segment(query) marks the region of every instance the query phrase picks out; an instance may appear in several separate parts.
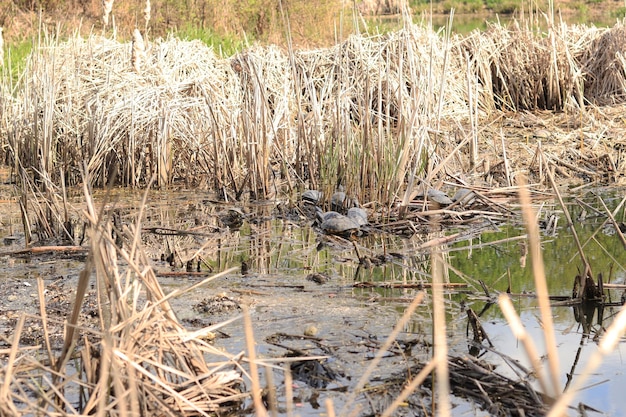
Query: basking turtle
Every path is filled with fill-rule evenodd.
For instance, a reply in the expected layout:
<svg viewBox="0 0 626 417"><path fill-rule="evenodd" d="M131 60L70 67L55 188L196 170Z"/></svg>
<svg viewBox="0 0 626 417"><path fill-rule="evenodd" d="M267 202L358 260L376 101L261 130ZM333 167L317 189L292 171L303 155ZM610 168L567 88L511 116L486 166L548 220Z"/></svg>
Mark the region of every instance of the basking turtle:
<svg viewBox="0 0 626 417"><path fill-rule="evenodd" d="M351 218L334 211L327 212L323 212L318 208L316 215L318 224L323 231L328 234L339 235L349 235L359 232L360 226L356 221Z"/></svg>
<svg viewBox="0 0 626 417"><path fill-rule="evenodd" d="M359 206L358 200L355 198L348 197L344 191L344 187L340 185L335 193L331 197L330 203L331 205L331 210L333 210L342 213L346 213L346 209Z"/></svg>
<svg viewBox="0 0 626 417"><path fill-rule="evenodd" d="M426 194L426 199L438 207L443 207L451 205L454 202L450 199L448 195L442 191L433 188L429 188ZM424 198L424 193L419 193L418 197Z"/></svg>
<svg viewBox="0 0 626 417"><path fill-rule="evenodd" d="M245 218L245 214L241 209L236 207L232 207L227 210L219 215L219 219L223 225L231 229L237 230L241 227Z"/></svg>
<svg viewBox="0 0 626 417"><path fill-rule="evenodd" d="M339 211L343 210L345 201L346 201L346 193L342 190L342 186L339 191L335 192L331 197L331 209L335 211Z"/></svg>
<svg viewBox="0 0 626 417"><path fill-rule="evenodd" d="M459 188L456 192L452 198L452 200L462 206L468 206L472 204L476 201L476 195L473 191L466 188Z"/></svg>
<svg viewBox="0 0 626 417"><path fill-rule="evenodd" d="M363 209L359 207L353 207L349 209L348 208L347 217L351 219L360 226L367 225L368 221L367 212Z"/></svg>
<svg viewBox="0 0 626 417"><path fill-rule="evenodd" d="M318 207L316 207L316 219L317 223L321 226L322 223L327 220L338 217L343 216L343 215L335 211L324 212Z"/></svg>
<svg viewBox="0 0 626 417"><path fill-rule="evenodd" d="M317 190L307 190L303 192L302 197L302 202L307 203L315 205L319 204L323 197L323 193L321 191Z"/></svg>

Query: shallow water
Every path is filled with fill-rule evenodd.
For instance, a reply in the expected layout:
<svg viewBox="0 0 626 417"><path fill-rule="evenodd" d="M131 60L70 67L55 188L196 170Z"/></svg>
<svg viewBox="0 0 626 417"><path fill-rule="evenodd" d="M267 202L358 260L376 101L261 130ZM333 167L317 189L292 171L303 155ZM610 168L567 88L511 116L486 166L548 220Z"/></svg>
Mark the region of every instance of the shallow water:
<svg viewBox="0 0 626 417"><path fill-rule="evenodd" d="M361 266L352 243L328 237L311 227L311 220L298 215L297 203L287 202L242 206L243 221L239 228L229 229L224 224L233 206L215 202L208 196L183 191L151 193L142 226L194 231L194 235L166 236L144 231L142 241L158 272L183 271L182 264L201 248L203 272L210 267L216 272L247 263L248 273L234 272L172 302L180 320L190 328L217 323L242 313L237 308L209 314L192 307L220 293L251 309L258 356L268 359L282 358L290 349L328 357L327 363L335 375L320 391L301 381L295 381L296 413L302 416L321 414L325 398L332 398L338 411L348 395L342 389L350 391L422 284L430 283L428 251L418 249L425 241L458 232L470 234L468 229L449 229L404 238L374 232L356 241L360 255L393 254L385 264L368 268ZM524 231L516 215L508 224L494 225L468 239L437 248L444 252L448 281L465 285L448 289L446 299L449 344L453 355L478 354L484 361L497 365L497 372L515 379L516 375L500 354L508 355L530 369L523 347L513 336L497 305L492 305L481 314L481 321L493 345L492 349L472 349L465 307L471 307L477 314L510 285L513 301L526 327L544 356L540 316L536 305L530 259L520 262ZM60 285L71 288L82 264L80 259L22 259L2 255L5 280L1 287L14 295L2 304L2 318L33 307L35 276L43 276L47 286ZM578 375L597 346L597 339L620 307L606 307L599 325L596 310L585 335L582 324L576 321L573 307L553 308L562 384L566 384L568 374ZM542 234L543 255L550 295L570 295L580 261L570 232L564 227L564 218L552 202L543 202L539 219L555 213L559 219L556 235ZM595 273L600 272L613 283L625 283L626 252L611 227L600 227L605 218L590 213L575 225ZM626 407L626 399L617 394L626 382L622 369L623 341L588 381L576 400L615 417ZM415 345L403 354L397 352L384 359L371 380L383 380L429 358L432 335L432 313L429 296L397 340ZM15 250L23 243L17 206L9 196L0 207L0 239L9 238L5 250ZM214 344L234 354L246 349L241 319L222 328ZM134 222L141 197L121 190L108 204L118 209L124 222ZM193 284L200 278L192 276L162 276L160 280L166 292ZM482 415L470 403L454 396L454 415ZM175 249L179 260L174 268L160 258ZM321 285L306 278L311 273L325 273L329 280ZM604 202L614 207L621 196L603 193ZM282 393L282 372L273 371L273 380ZM575 220L581 216L581 207L572 203L570 211ZM596 196L590 193L580 198L597 207ZM396 288L373 286L391 282L404 285ZM610 291L611 300L620 301L621 291ZM358 404L368 411L371 403L360 397ZM487 298L478 280L483 281L490 294ZM620 222L624 215L621 211L616 217ZM10 329L2 325L2 330L8 334ZM592 241L590 235L599 230ZM306 333L315 337L301 337Z"/></svg>

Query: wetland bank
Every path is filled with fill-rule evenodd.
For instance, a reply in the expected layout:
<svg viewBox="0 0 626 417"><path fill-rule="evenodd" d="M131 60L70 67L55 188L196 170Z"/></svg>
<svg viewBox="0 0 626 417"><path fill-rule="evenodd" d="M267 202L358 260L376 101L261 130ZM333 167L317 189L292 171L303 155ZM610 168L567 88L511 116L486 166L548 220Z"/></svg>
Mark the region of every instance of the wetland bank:
<svg viewBox="0 0 626 417"><path fill-rule="evenodd" d="M621 309L624 286L623 202L625 66L621 56L626 30L622 24L606 29L549 22L545 33L535 30L532 22L490 28L461 37L407 23L403 30L379 36L353 36L332 48L300 51L260 45L223 59L201 43L175 39L142 39L139 32L131 44L98 35L61 42L43 37L17 84L2 84L2 147L7 165L2 215L6 279L3 283L0 408L3 414L249 414L335 415L505 415L620 414L619 353L625 320ZM314 224L315 210L301 197L306 189L320 191L319 208L329 212L333 195L340 187L367 212L369 223L347 237L330 235ZM431 197L434 189L452 196L461 188L473 192L473 201L444 203Z"/></svg>

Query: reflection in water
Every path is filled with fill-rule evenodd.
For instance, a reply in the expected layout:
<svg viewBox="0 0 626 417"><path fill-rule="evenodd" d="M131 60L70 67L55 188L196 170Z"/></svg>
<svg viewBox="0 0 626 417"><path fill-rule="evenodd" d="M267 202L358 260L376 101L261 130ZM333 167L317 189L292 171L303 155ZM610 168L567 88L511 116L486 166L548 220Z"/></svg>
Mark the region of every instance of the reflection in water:
<svg viewBox="0 0 626 417"><path fill-rule="evenodd" d="M468 323L466 333L467 338L468 336L468 342L469 354L475 357L479 358L488 352L488 350L484 348L483 343L485 340L492 349L494 346L479 319L494 303L487 302L484 306L480 313L476 314L473 309L468 307L466 311L468 319ZM471 328L473 336L471 342L469 338L469 329Z"/></svg>
<svg viewBox="0 0 626 417"><path fill-rule="evenodd" d="M569 372L566 374L567 380L565 387L566 390L572 381L587 339L591 339L594 343L598 343L600 338L604 332L605 328L603 324L604 318L604 303L584 302L583 303L572 306L574 318L582 327L581 339ZM596 325L594 326L593 321L594 317L597 317Z"/></svg>

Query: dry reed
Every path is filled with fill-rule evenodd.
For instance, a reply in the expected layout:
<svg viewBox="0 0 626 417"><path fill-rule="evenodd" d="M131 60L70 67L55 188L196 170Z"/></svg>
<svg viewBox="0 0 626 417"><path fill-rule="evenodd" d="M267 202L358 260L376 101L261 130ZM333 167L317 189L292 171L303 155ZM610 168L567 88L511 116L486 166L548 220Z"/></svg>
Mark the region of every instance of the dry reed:
<svg viewBox="0 0 626 417"><path fill-rule="evenodd" d="M403 30L381 36L353 36L333 48L285 53L276 47L253 47L229 59L217 57L210 48L196 41L186 42L171 38L156 42L141 60L137 36L131 45L100 37L76 38L37 49L30 58L14 105L7 109L13 123L3 128L15 157L26 166L56 182L60 174L53 167L61 166L69 186L81 182L78 165L86 159L93 184L104 185L115 175L120 184L142 186L156 173L159 187L179 181L220 191L225 198L240 198L250 191L252 198L270 198L306 184L331 193L339 183L362 199L390 205L412 188L409 178L438 179L447 172L458 172L479 164L477 157L490 147L484 125L498 115L498 109L578 109L586 102L605 101L607 95L618 101L625 71L618 55L612 62L598 54L618 44L624 30L620 25L607 30L553 24L545 35L520 24L509 27L494 25L485 33L473 33L464 38L441 34L408 23ZM470 160L458 155L452 144L460 138L472 146ZM130 53L135 71L127 71Z"/></svg>
<svg viewBox="0 0 626 417"><path fill-rule="evenodd" d="M0 67L4 66L4 41L2 33L4 28L0 27Z"/></svg>
<svg viewBox="0 0 626 417"><path fill-rule="evenodd" d="M146 51L145 46L142 35L138 29L133 30L132 43L131 63L133 68L137 74L140 74L142 67L145 63L146 57Z"/></svg>
<svg viewBox="0 0 626 417"><path fill-rule="evenodd" d="M146 0L144 9L143 11L145 23L145 31L147 34L148 27L151 17L151 4L150 0Z"/></svg>
<svg viewBox="0 0 626 417"><path fill-rule="evenodd" d="M114 0L102 0L103 12L103 20L105 29L108 25L109 23L109 18L112 11Z"/></svg>
<svg viewBox="0 0 626 417"><path fill-rule="evenodd" d="M206 343L200 338L210 330L189 333L179 322L169 303L169 299L184 292L177 291L166 296L160 286L145 254L139 244L139 224L121 231L126 237L128 249L119 248L111 236L112 226L105 211L96 207L85 183L86 213L90 254L80 277L72 312L68 315L64 343L59 356L55 357L47 339L48 360L42 360L23 352L21 356L8 356L10 366L0 373L4 383L0 393L6 414L26 405L31 409L46 412L113 414L163 412L167 415L195 414L208 415L224 408L237 406L246 395L241 392L242 372L236 359ZM99 330L82 327L81 309L91 277L94 266L98 293ZM83 361L74 362L78 374L67 371L69 361L77 352ZM193 285L188 289L193 289L232 270L228 270ZM37 404L25 400L24 394L37 392ZM13 346L16 352L19 348L20 326L15 329L16 342ZM79 403L67 397L78 391L83 400ZM123 271L118 258L124 259L127 266ZM30 381L42 380L38 389ZM142 217L145 198L137 218ZM42 305L42 320L46 321L45 309ZM44 300L41 287L39 299Z"/></svg>

